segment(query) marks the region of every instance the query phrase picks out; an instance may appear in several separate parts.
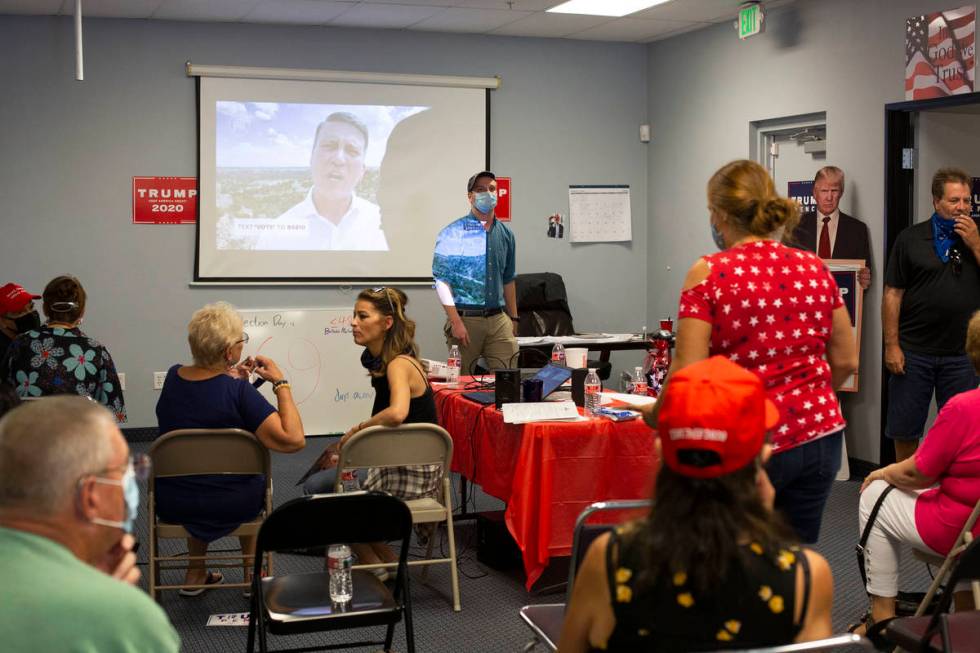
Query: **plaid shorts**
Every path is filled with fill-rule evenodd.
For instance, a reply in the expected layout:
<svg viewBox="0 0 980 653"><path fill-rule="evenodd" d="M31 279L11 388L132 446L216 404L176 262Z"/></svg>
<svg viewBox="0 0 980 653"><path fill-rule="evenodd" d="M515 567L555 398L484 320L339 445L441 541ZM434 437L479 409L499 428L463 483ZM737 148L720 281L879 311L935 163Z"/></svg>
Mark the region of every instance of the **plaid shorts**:
<svg viewBox="0 0 980 653"><path fill-rule="evenodd" d="M439 484L441 477L441 465L434 465L406 466L378 468L370 468L362 487L367 490L378 490L387 492L404 500L408 500L438 496Z"/></svg>

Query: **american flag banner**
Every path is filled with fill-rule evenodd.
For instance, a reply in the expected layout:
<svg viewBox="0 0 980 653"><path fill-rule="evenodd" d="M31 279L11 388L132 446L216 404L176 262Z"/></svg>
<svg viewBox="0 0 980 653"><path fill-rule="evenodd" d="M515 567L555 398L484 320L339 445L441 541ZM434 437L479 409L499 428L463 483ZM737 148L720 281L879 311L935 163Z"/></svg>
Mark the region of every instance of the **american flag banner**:
<svg viewBox="0 0 980 653"><path fill-rule="evenodd" d="M955 9L908 18L906 22L906 53L905 100L920 100L974 92L975 40L975 26L976 8L974 4Z"/></svg>

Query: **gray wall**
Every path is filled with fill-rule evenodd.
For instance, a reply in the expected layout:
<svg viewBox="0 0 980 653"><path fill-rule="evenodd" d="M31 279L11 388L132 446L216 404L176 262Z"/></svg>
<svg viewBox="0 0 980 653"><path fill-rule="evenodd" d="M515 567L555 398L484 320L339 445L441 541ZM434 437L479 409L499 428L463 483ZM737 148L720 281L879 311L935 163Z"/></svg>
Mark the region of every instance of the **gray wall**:
<svg viewBox="0 0 980 653"><path fill-rule="evenodd" d="M564 275L579 330L636 331L647 321L647 151L637 138L637 126L647 120L646 46L572 41L317 28L92 19L85 21L85 82L73 82L73 35L71 19L0 16L0 89L0 204L3 208L2 281L17 280L36 292L54 275L70 271L82 280L91 297L83 329L109 346L119 369L126 373L130 427L155 426L152 372L188 359L184 328L193 309L220 298L248 308L352 306L352 291L335 288L190 288L194 245L193 226L131 226L131 177L135 175L196 175L196 84L183 74L184 61L212 64L502 77L502 87L492 98L492 160L496 172L514 177L513 226L518 242L518 271L555 271ZM567 213L567 185L577 183L626 183L631 186L634 217L632 244L572 245L545 238L546 216L558 209ZM411 288L409 312L416 320L423 356L444 357L443 314L431 289ZM630 367L640 356L637 352L615 355L616 367ZM445 190L462 195L468 171L460 171L460 187Z"/></svg>
<svg viewBox="0 0 980 653"><path fill-rule="evenodd" d="M973 176L980 176L980 115L969 113L931 111L918 113L915 140L918 157L915 184L916 221L928 220L934 211L931 191L931 181L936 170L944 166L958 166Z"/></svg>
<svg viewBox="0 0 980 653"><path fill-rule="evenodd" d="M861 355L861 393L845 400L849 453L864 460L878 461L880 424L880 300L883 268L884 104L903 100L905 17L955 6L946 1L871 1L826 0L799 2L768 15L765 34L740 43L729 23L652 44L649 49L649 109L654 137L649 152L650 193L649 261L651 284L648 319L676 311L678 293L686 271L699 253L713 251L705 205L705 185L712 172L729 160L748 156L750 121L826 111L828 127L827 163L843 167L848 181L843 204L868 223L873 241L874 275L872 288L865 294L864 333Z"/></svg>

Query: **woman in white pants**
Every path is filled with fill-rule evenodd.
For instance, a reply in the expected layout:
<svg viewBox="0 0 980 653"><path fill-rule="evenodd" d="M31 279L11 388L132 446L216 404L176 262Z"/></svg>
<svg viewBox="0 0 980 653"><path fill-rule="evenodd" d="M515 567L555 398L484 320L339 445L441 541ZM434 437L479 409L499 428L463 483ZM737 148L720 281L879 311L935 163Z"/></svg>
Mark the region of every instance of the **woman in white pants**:
<svg viewBox="0 0 980 653"><path fill-rule="evenodd" d="M898 589L898 570L901 548L910 547L935 555L946 556L980 496L980 390L973 390L954 396L940 411L934 424L913 456L873 472L866 477L861 489L859 525L862 533L877 500L890 484L897 488L885 497L870 532L865 548L867 588L871 601L867 625L895 616L895 600ZM980 310L968 322L966 352L975 368L980 373ZM980 522L972 528L974 536L980 535Z"/></svg>

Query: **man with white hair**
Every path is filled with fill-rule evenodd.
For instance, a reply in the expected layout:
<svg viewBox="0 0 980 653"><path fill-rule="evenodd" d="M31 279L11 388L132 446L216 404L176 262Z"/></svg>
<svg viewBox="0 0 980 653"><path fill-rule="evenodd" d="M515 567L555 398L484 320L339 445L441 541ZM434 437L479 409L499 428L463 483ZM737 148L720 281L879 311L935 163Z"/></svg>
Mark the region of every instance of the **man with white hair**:
<svg viewBox="0 0 980 653"><path fill-rule="evenodd" d="M131 458L128 447L110 412L98 404L80 396L58 396L40 400L16 408L0 419L0 558L4 563L3 581L0 587L0 640L7 651L178 652L181 641L162 610L143 592L133 586L139 578L131 533L140 498L136 477L149 471L146 457Z"/></svg>

